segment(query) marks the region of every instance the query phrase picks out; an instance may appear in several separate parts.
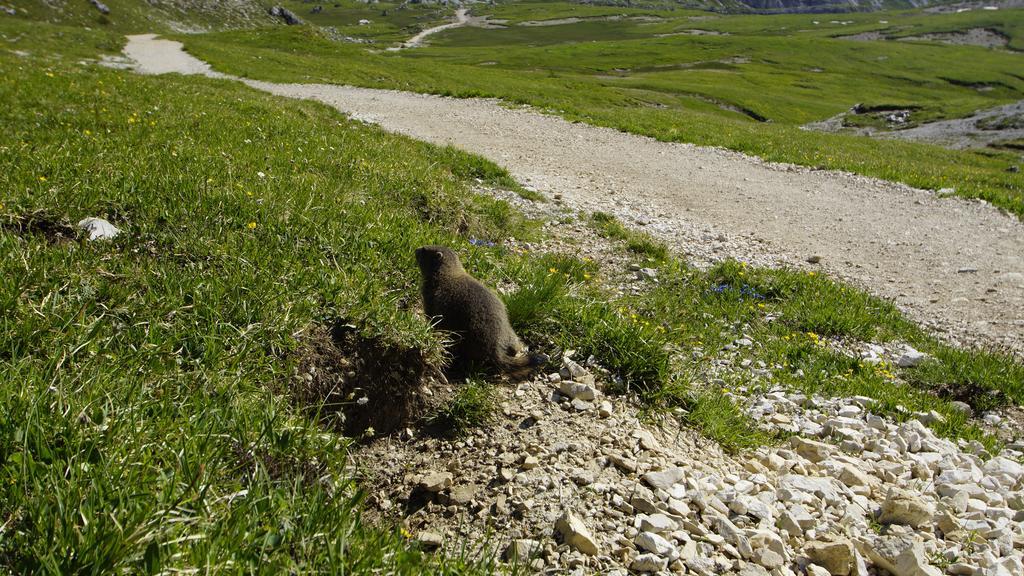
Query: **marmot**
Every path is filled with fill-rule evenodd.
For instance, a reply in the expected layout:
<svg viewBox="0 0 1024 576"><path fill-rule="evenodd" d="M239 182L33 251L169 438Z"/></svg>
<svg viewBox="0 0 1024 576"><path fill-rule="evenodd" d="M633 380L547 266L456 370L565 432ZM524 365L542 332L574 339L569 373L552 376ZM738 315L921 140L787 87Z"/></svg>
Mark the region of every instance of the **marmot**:
<svg viewBox="0 0 1024 576"><path fill-rule="evenodd" d="M441 246L424 246L416 250L415 255L423 277L422 294L426 316L437 321L436 328L453 333L456 337L454 353L456 365L466 369L474 365L490 366L514 377L524 377L535 367L547 361L543 354L525 354L523 345L511 327L504 304L496 294L466 272L455 252L449 248Z"/></svg>

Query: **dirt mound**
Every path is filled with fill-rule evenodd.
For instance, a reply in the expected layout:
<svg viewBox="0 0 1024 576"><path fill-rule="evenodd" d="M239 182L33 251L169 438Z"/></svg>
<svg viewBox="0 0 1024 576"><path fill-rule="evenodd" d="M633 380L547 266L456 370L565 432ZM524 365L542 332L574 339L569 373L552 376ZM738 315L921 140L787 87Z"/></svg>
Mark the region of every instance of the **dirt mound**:
<svg viewBox="0 0 1024 576"><path fill-rule="evenodd" d="M38 210L26 214L16 215L6 215L0 216L0 230L7 231L19 236L43 236L49 244L74 240L77 235L75 230L67 219L43 210Z"/></svg>
<svg viewBox="0 0 1024 576"><path fill-rule="evenodd" d="M424 350L390 343L378 338L363 336L355 325L340 321L327 328L318 326L310 329L302 339L297 367L288 385L294 404L320 419L326 425L342 431L347 435L355 438L389 433L416 423L426 415L433 404L431 386L445 380L437 365L432 364Z"/></svg>

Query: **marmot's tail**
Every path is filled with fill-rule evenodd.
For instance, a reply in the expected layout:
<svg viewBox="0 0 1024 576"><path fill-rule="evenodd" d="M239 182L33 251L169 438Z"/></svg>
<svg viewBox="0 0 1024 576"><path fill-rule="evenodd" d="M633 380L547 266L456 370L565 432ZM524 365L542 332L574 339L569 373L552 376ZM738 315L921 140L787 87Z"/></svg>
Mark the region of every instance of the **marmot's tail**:
<svg viewBox="0 0 1024 576"><path fill-rule="evenodd" d="M545 354L541 353L527 353L516 355L508 355L501 359L500 366L502 372L514 379L524 379L530 376L535 369L545 364L549 361L549 357Z"/></svg>

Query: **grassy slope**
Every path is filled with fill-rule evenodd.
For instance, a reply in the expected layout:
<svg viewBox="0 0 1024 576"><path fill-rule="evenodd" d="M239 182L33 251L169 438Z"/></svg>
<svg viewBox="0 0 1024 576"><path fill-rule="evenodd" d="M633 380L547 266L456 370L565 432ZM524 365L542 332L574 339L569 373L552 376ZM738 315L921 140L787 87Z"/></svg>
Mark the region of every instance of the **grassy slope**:
<svg viewBox="0 0 1024 576"><path fill-rule="evenodd" d="M424 559L392 532L369 529L359 522L352 484L342 475L346 440L296 413L280 386L289 378L297 334L312 323L344 316L384 339L438 351L438 341L417 311L396 304L400 295L415 298L417 276L410 250L429 241L466 246L454 230L486 237L521 233L507 207L466 195L467 178L501 176L494 168L449 149L433 147L345 121L325 107L267 97L233 84L178 77L147 78L75 64L78 58L118 45L112 37L69 28L0 22L3 38L21 38L0 50L0 116L6 129L0 136L0 382L0 505L4 520L0 563L18 573L41 571L57 573L156 572L178 568L245 573L318 572L461 573L462 559ZM46 231L89 215L108 217L125 231L116 241L89 243L49 236ZM5 48L26 50L39 56L17 58Z"/></svg>
<svg viewBox="0 0 1024 576"><path fill-rule="evenodd" d="M53 0L46 2L31 0L9 0L6 4L16 9L19 17L49 23L81 26L118 31L124 33L162 32L177 29L214 30L228 28L267 26L275 23L258 0L250 0L245 3L232 4L210 3L190 6L188 10L182 10L171 0L160 0L152 4L147 0L104 0L110 11L105 16L87 1L69 0ZM182 5L187 5L188 0L176 0Z"/></svg>
<svg viewBox="0 0 1024 576"><path fill-rule="evenodd" d="M919 120L961 116L977 109L1020 99L1024 93L1024 79L1019 74L1020 55L977 48L901 42L858 42L831 38L849 31L891 27L905 13L892 13L889 25L878 24L879 14L843 16L856 24L811 23L821 16L734 16L694 22L685 17L655 23L591 21L561 26L496 30L456 29L437 36L434 47L392 54L376 53L322 39L310 30L277 30L237 32L183 38L188 48L223 72L281 81L322 81L465 96L495 96L514 103L524 103L571 118L674 141L723 146L774 160L853 171L931 189L954 188L959 195L982 198L1024 216L1024 181L1005 169L1020 162L1018 154L988 150L955 152L931 145L804 131L798 125L844 111L855 103L917 105ZM695 28L728 32L728 36L674 36L652 39L650 35ZM1009 22L1024 21L1024 10L1001 12ZM905 17L914 22L942 22L943 15L925 19L918 14ZM960 14L956 26L975 25ZM971 83L992 86L987 92L971 88ZM748 116L767 117L771 122L757 122Z"/></svg>
<svg viewBox="0 0 1024 576"><path fill-rule="evenodd" d="M410 249L426 242L448 243L465 255L472 271L490 282L513 281L521 288L507 299L517 328L535 344L559 346L594 355L617 376L618 387L639 392L657 405L687 406L691 423L733 448L765 441L726 398L699 374L728 333L750 329L761 344L748 354L768 362L779 379L807 391L870 393L894 416L897 402L912 409L936 408L951 417L942 433L992 442L932 394L940 384L1001 391L1015 402L1024 401L1024 366L1000 355L949 350L901 319L891 306L816 276L726 264L705 274L666 257L665 249L600 217L601 230L661 270L661 289L616 302L597 283L604 272L595 262L470 247L468 238L528 237L535 232L505 206L467 193L472 178L507 185L506 175L485 161L346 121L326 107L264 96L231 83L175 76L150 78L79 64L79 60L119 48L118 37L94 31L0 20L0 119L9 129L0 134L0 378L0 502L5 524L0 563L15 572L154 572L177 569L249 573L311 572L478 573L490 568L469 558L424 558L393 532L363 526L344 466L346 439L294 409L285 385L304 329L341 317L358 324L361 333L438 354L440 342L414 308L417 280ZM909 339L943 359L919 372L861 367L818 343L829 336L874 340ZM125 231L116 241L91 243L79 240L65 226L89 215L108 217ZM453 405L448 416L465 417L472 407Z"/></svg>
<svg viewBox="0 0 1024 576"><path fill-rule="evenodd" d="M339 33L367 39L376 42L394 43L405 40L423 29L444 23L449 20L454 12L452 8L438 4L411 4L400 2L379 2L371 4L357 0L348 0L318 4L301 1L291 0L281 3L303 19L314 25L335 27ZM310 12L314 6L322 6L322 11L315 13ZM358 21L366 19L372 23L361 26Z"/></svg>

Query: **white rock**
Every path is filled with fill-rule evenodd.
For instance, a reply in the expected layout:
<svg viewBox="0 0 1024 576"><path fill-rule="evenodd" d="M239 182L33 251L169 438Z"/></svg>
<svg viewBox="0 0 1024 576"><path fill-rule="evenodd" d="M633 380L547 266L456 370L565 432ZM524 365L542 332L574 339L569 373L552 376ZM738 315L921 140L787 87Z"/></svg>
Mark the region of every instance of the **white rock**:
<svg viewBox="0 0 1024 576"><path fill-rule="evenodd" d="M666 515L658 513L649 515L643 514L639 515L638 518L641 530L645 532L649 532L657 534L662 534L674 531L678 528L677 522Z"/></svg>
<svg viewBox="0 0 1024 576"><path fill-rule="evenodd" d="M838 538L830 542L817 541L808 543L804 548L804 552L811 562L824 568L833 576L848 576L853 570L855 563L853 543L844 538Z"/></svg>
<svg viewBox="0 0 1024 576"><path fill-rule="evenodd" d="M984 576L1019 576L1024 574L1024 564L1019 556L1015 557L1011 556L1003 559L997 563L990 566L983 571Z"/></svg>
<svg viewBox="0 0 1024 576"><path fill-rule="evenodd" d="M77 227L87 233L89 241L112 239L116 237L121 231L105 219L91 217L80 220Z"/></svg>
<svg viewBox="0 0 1024 576"><path fill-rule="evenodd" d="M596 399L598 393L595 387L588 384L571 381L562 381L559 385L559 391L563 394L574 400L591 401Z"/></svg>
<svg viewBox="0 0 1024 576"><path fill-rule="evenodd" d="M810 461L816 463L820 462L830 457L833 449L832 445L795 436L791 438L791 445L796 453Z"/></svg>
<svg viewBox="0 0 1024 576"><path fill-rule="evenodd" d="M878 479L864 472L862 468L845 463L841 465L838 475L839 480L849 487L869 487L874 486L880 483Z"/></svg>
<svg viewBox="0 0 1024 576"><path fill-rule="evenodd" d="M927 359L928 355L921 352L909 346L906 346L903 353L897 361L897 366L904 368L915 367L919 365Z"/></svg>
<svg viewBox="0 0 1024 576"><path fill-rule="evenodd" d="M599 554L599 549L593 537L582 520L570 512L565 512L556 522L555 528L562 536L564 542L572 548L590 556L595 556Z"/></svg>
<svg viewBox="0 0 1024 576"><path fill-rule="evenodd" d="M774 514L771 508L763 502L757 499L743 495L738 495L729 505L730 510L740 515L747 515L770 522L774 521Z"/></svg>
<svg viewBox="0 0 1024 576"><path fill-rule="evenodd" d="M505 558L510 561L520 560L521 561L527 560L539 554L543 550L540 544L537 540L523 539L516 539L511 542L505 551Z"/></svg>
<svg viewBox="0 0 1024 576"><path fill-rule="evenodd" d="M1014 487L1024 476L1024 467L1019 463L1004 457L998 456L986 462L983 469L986 474L997 477L1002 485L1008 487Z"/></svg>
<svg viewBox="0 0 1024 576"><path fill-rule="evenodd" d="M875 564L896 576L942 576L942 572L928 563L922 540L919 536L911 534L899 536L886 536L878 538L873 544L866 546L866 553Z"/></svg>
<svg viewBox="0 0 1024 576"><path fill-rule="evenodd" d="M753 535L749 536L748 541L752 551L751 559L768 569L774 569L782 566L788 558L788 554L786 546L778 535L773 532L765 530L758 530ZM765 553L770 551L770 555Z"/></svg>
<svg viewBox="0 0 1024 576"><path fill-rule="evenodd" d="M649 553L637 555L630 565L630 569L636 572L660 572L666 570L669 560L666 558L662 558L655 554Z"/></svg>
<svg viewBox="0 0 1024 576"><path fill-rule="evenodd" d="M649 532L640 532L633 541L639 548L666 558L672 557L675 553L675 546L673 545L660 535Z"/></svg>
<svg viewBox="0 0 1024 576"><path fill-rule="evenodd" d="M680 467L673 467L657 472L648 472L643 475L643 480L649 485L654 488L670 491L674 484L681 483L685 477L685 470Z"/></svg>
<svg viewBox="0 0 1024 576"><path fill-rule="evenodd" d="M807 575L810 576L832 576L832 574L826 569L820 566L811 564L806 567Z"/></svg>
<svg viewBox="0 0 1024 576"><path fill-rule="evenodd" d="M832 479L823 477L812 477L794 474L783 475L779 480L779 489L788 489L813 494L830 502L836 502L840 500L834 483ZM787 500L780 493L779 500Z"/></svg>
<svg viewBox="0 0 1024 576"><path fill-rule="evenodd" d="M453 482L453 476L450 472L429 471L422 476L419 483L421 487L430 492L439 492L451 486Z"/></svg>
<svg viewBox="0 0 1024 576"><path fill-rule="evenodd" d="M910 492L896 487L891 487L881 508L881 513L878 520L884 524L898 524L917 527L931 520L935 512L932 505Z"/></svg>

